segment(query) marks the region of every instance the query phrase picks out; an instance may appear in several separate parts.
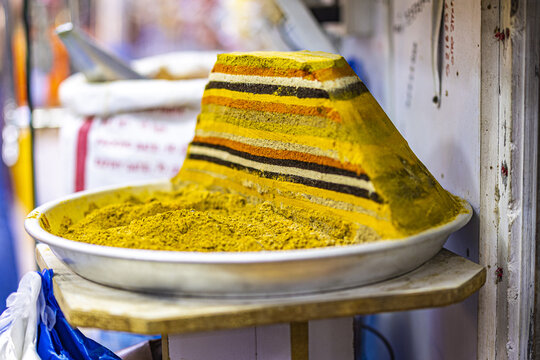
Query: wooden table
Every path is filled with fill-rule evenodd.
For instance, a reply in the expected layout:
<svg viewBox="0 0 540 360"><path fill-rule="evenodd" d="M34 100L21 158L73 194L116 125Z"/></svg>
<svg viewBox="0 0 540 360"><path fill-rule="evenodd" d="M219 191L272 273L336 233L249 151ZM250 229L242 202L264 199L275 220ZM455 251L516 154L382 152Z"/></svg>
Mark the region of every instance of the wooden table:
<svg viewBox="0 0 540 360"><path fill-rule="evenodd" d="M180 334L283 323L295 324L290 327L292 360L306 358L307 348L306 322L310 320L343 317L384 312L408 310L449 305L463 300L478 290L485 282L486 272L483 267L447 250L443 250L418 269L399 277L375 284L349 289L309 295L255 299L219 299L176 297L136 293L107 287L85 280L68 269L52 252L46 245L41 244L36 247L37 260L40 267L53 269L55 275L53 279L55 296L68 321L75 327L89 327L145 334Z"/></svg>

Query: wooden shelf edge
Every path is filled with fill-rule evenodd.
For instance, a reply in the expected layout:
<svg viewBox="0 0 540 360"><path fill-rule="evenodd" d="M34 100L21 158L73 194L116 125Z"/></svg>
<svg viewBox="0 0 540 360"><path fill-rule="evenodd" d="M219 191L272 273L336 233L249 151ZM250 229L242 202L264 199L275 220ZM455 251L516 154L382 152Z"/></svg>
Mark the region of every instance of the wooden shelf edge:
<svg viewBox="0 0 540 360"><path fill-rule="evenodd" d="M315 302L312 297L306 296L306 302L302 302L302 297L295 297L292 303L265 304L264 306L253 306L239 307L234 313L224 312L199 316L176 316L165 319L159 318L151 319L135 315L127 316L123 314L115 314L104 311L83 311L71 307L64 297L57 281L53 277L55 296L68 321L75 327L89 327L143 334L184 333L229 329L260 325L291 322L303 322L311 320L388 312L402 311L445 306L457 303L462 301L480 289L486 281L486 269L477 265L475 273L458 287L448 289L443 287L421 293L399 294L399 306L396 305L396 294L374 296L367 298L356 298L352 297L323 299ZM42 257L41 251L36 251L38 264L42 268L46 267L47 262Z"/></svg>

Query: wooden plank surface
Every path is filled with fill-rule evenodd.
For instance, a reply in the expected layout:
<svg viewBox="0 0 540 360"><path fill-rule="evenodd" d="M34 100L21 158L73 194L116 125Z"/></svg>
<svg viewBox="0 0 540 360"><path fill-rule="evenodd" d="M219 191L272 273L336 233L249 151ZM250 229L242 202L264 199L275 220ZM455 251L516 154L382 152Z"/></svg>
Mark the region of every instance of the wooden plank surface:
<svg viewBox="0 0 540 360"><path fill-rule="evenodd" d="M53 280L55 295L63 312L71 325L78 327L89 327L146 334L198 332L288 322L301 322L309 320L442 306L460 302L478 290L485 281L486 274L484 268L447 250L443 250L420 268L397 278L375 284L349 289L309 295L255 299L228 299L177 297L136 293L107 287L85 280L68 269L52 252L47 245L39 244L35 250L39 267L53 269L55 273Z"/></svg>

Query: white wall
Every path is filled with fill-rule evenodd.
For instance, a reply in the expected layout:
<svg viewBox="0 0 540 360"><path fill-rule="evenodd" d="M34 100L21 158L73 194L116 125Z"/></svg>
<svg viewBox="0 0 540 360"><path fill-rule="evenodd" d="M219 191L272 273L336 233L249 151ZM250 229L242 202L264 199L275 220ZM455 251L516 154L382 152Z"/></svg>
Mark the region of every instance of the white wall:
<svg viewBox="0 0 540 360"><path fill-rule="evenodd" d="M432 38L433 4L436 0L401 0L377 3L378 18L385 19L380 13L388 11L392 22L386 44L380 44L380 38L371 40L361 39L344 43L347 48L343 52L353 52L359 57L365 59L366 67L373 63L373 56L380 59L367 73L372 74L368 87L387 84L390 91L373 91L413 150L435 177L447 190L468 200L475 211L472 221L463 229L451 237L445 247L474 261L478 261L478 214L480 203L480 6L480 0L446 0L447 19L443 19L444 31L442 35L442 87L440 108L433 103L434 85L432 66ZM475 359L477 343L477 295L461 303L444 308L378 315L367 319L368 323L377 328L389 338L399 359ZM386 358L385 349L372 337L368 337L367 350L369 358ZM386 65L386 72L383 77L380 67ZM386 27L379 25L378 37ZM385 63L384 54L389 54L390 61Z"/></svg>

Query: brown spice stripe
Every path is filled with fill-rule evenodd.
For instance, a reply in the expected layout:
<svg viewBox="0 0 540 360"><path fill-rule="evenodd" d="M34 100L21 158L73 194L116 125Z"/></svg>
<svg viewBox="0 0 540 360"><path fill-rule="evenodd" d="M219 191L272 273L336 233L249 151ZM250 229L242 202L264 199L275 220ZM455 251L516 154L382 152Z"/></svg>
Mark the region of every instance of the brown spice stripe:
<svg viewBox="0 0 540 360"><path fill-rule="evenodd" d="M220 145L232 149L253 155L265 157L269 157L286 160L293 160L317 164L329 167L337 168L359 175L365 175L367 180L368 177L364 170L359 166L351 163L343 162L327 157L296 151L275 149L256 146L251 145L223 138L213 137L207 137L195 136L192 142L203 146L203 144L209 144Z"/></svg>
<svg viewBox="0 0 540 360"><path fill-rule="evenodd" d="M266 94L280 96L294 96L300 98L328 98L330 97L327 91L320 89L304 87L297 87L265 84L247 83L237 83L217 81L211 81L206 85L206 89L224 89L233 91L257 94Z"/></svg>
<svg viewBox="0 0 540 360"><path fill-rule="evenodd" d="M296 183L308 186L347 194L368 199L378 203L383 203L382 198L375 192L370 192L366 189L348 185L332 183L324 181L307 178L295 175L286 175L267 171L263 171L246 166L221 159L205 155L193 154L188 154L187 158L194 160L206 161L233 169L256 174L258 176L271 179Z"/></svg>
<svg viewBox="0 0 540 360"><path fill-rule="evenodd" d="M357 76L350 66L334 67L327 68L314 71L311 71L296 69L268 68L260 67L228 65L216 63L212 71L212 72L236 75L249 75L275 77L300 77L307 80L317 80L322 81L333 80L347 76Z"/></svg>
<svg viewBox="0 0 540 360"><path fill-rule="evenodd" d="M191 144L193 145L220 150L245 159L261 163L286 167L292 167L306 170L310 170L322 173L326 173L339 175L362 180L369 181L369 178L367 174L357 174L357 173L339 168L303 161L288 159L283 159L254 155L247 152L240 151L221 145L192 141Z"/></svg>
<svg viewBox="0 0 540 360"><path fill-rule="evenodd" d="M342 121L341 117L337 111L331 108L320 106L312 107L314 106L293 105L278 103L259 101L238 99L219 96L208 95L206 96L203 95L202 101L202 105L211 104L215 104L234 108L273 112L288 114L309 115L314 116L325 117L337 122L341 122Z"/></svg>

